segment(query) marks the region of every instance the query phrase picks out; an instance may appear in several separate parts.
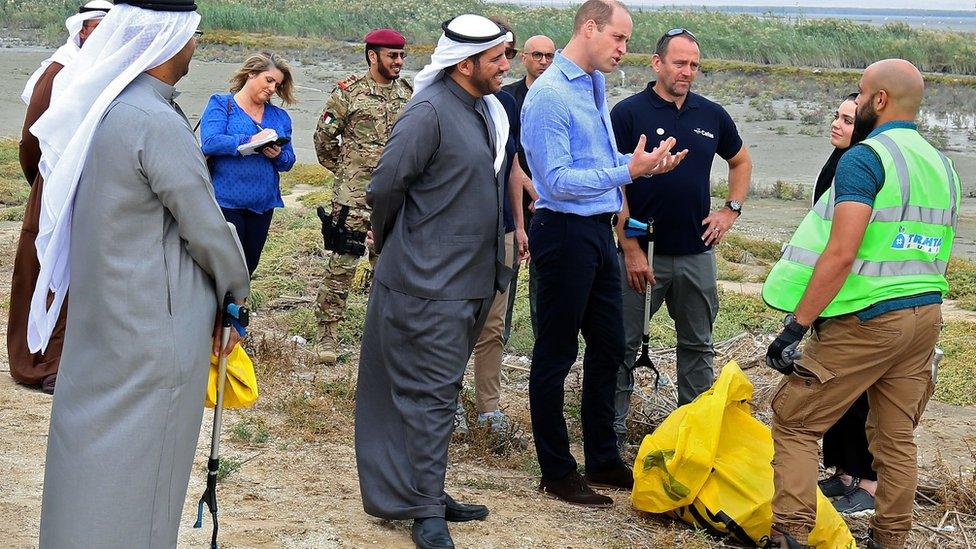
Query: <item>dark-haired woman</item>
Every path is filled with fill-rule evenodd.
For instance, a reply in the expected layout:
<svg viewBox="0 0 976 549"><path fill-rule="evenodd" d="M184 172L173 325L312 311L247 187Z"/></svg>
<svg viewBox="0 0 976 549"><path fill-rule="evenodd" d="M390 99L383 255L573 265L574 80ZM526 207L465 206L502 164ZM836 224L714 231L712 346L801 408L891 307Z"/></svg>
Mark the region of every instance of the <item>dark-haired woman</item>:
<svg viewBox="0 0 976 549"><path fill-rule="evenodd" d="M829 477L819 481L820 490L829 498L835 498L833 505L841 514L854 515L872 512L874 508L874 495L877 485L877 476L872 467L873 456L869 450L866 432L866 423L869 407L866 392L854 403L835 425L825 433L823 441L823 459L825 468L834 468L834 473ZM839 106L830 127L830 142L835 148L818 177L813 196L814 204L824 193L829 192L839 160L844 153L865 136L854 136L855 100L858 94L851 94Z"/></svg>

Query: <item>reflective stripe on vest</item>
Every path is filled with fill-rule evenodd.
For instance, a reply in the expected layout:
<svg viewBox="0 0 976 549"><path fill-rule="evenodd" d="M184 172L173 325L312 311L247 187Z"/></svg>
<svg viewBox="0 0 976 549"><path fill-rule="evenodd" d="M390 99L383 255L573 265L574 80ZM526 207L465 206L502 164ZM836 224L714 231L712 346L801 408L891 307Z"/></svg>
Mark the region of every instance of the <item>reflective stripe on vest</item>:
<svg viewBox="0 0 976 549"><path fill-rule="evenodd" d="M874 261L855 259L850 270L850 273L865 276L885 276L945 274L948 265L945 261L937 260L930 262L917 260L897 261ZM783 252L782 259L802 264L811 268L815 266L821 254L795 246L786 245Z"/></svg>
<svg viewBox="0 0 976 549"><path fill-rule="evenodd" d="M948 286L945 276L951 251L961 194L957 177L950 161L926 142L914 129L892 129L863 142L881 159L885 179L875 198L863 239L843 285L822 313L822 317L832 317L859 311L885 300L931 292L947 293ZM763 298L772 308L792 312L804 295L816 265L830 238L837 194L833 186L804 218L783 251L782 259L773 266L763 287Z"/></svg>
<svg viewBox="0 0 976 549"><path fill-rule="evenodd" d="M910 182L906 160L897 145L891 137L882 133L873 138L886 148L892 157L895 167L902 194L902 206L874 209L869 222L878 221L892 222L901 221L914 221L931 224L956 226L958 211L958 198L956 192L955 179L949 159L939 151L939 155L944 166L950 191L950 204L948 209L940 209L926 208L908 204L910 196ZM835 191L832 185L829 198L826 202L818 200L813 209L823 220L833 220L835 204Z"/></svg>

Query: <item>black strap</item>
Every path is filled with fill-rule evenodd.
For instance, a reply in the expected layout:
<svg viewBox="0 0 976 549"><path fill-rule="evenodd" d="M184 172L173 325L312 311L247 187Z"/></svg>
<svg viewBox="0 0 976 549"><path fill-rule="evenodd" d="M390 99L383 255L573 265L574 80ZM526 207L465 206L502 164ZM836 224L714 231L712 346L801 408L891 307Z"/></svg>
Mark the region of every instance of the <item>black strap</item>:
<svg viewBox="0 0 976 549"><path fill-rule="evenodd" d="M116 0L115 4L129 4L144 9L154 11L187 12L190 11L196 11L197 7L193 0Z"/></svg>
<svg viewBox="0 0 976 549"><path fill-rule="evenodd" d="M232 114L231 99L228 97L226 105L226 111L228 116ZM193 132L196 133L202 121L202 113L193 129Z"/></svg>

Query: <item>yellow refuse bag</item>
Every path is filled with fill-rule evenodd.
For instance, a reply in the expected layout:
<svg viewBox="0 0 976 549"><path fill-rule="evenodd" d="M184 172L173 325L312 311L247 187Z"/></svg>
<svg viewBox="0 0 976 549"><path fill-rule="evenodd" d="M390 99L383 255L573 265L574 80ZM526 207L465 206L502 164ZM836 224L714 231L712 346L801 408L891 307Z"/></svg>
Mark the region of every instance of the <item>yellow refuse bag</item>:
<svg viewBox="0 0 976 549"><path fill-rule="evenodd" d="M240 345L238 343L228 356L226 379L226 388L224 392L224 408L245 408L250 406L258 399L258 389L252 361ZM216 402L218 367L218 358L214 355L210 356L210 367L205 406L212 409Z"/></svg>
<svg viewBox="0 0 976 549"><path fill-rule="evenodd" d="M734 360L727 364L712 387L692 402L675 410L652 434L644 437L634 467L635 483L631 499L638 510L672 515L682 521L720 536L731 536L746 544L759 545L762 538L770 534L772 513L771 504L774 488L772 464L773 446L770 429L752 416L747 401L752 398L753 386ZM807 543L816 548L855 548L856 544L846 524L827 499L818 491L816 524Z"/></svg>

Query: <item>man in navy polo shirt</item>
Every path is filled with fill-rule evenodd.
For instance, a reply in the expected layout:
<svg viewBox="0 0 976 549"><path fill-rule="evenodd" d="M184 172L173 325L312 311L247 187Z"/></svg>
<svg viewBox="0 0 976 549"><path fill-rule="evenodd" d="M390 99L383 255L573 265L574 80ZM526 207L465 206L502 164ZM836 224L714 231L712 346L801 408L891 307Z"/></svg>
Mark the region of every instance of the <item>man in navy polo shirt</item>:
<svg viewBox="0 0 976 549"><path fill-rule="evenodd" d="M697 38L685 29L671 29L659 40L651 62L658 79L649 83L646 89L618 103L610 113L619 150L632 150L642 133L655 140L673 137L690 151L686 159L672 172L638 180L626 187L625 199L617 227L620 250L620 267L627 284L622 286L626 351L618 376L615 429L619 435L626 434L626 422L633 385L626 370L633 365L641 339L645 290L650 284L652 314L665 302L670 316L675 320L677 338L678 405L686 404L711 386L713 379L712 329L718 308L716 261L712 246L719 243L738 218L748 190L752 166L750 157L729 114L719 105L689 91L701 64ZM710 171L716 153L729 163L729 198L723 207L710 213ZM648 267L645 239L624 238L622 226L628 216L641 220L654 219L655 239L653 270ZM618 444L623 444L624 436L618 436Z"/></svg>

